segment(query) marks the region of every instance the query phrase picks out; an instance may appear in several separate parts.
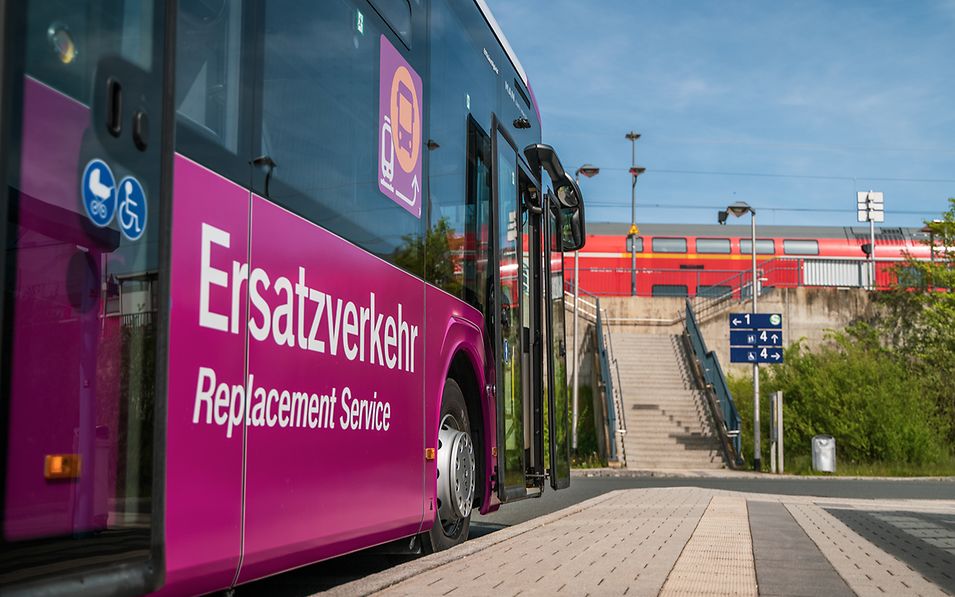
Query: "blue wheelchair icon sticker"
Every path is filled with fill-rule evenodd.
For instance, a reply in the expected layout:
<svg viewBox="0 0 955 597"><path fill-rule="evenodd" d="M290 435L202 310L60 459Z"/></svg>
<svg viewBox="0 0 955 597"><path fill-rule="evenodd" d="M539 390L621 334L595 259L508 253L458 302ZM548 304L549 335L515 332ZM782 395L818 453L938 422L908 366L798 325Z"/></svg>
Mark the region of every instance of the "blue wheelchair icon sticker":
<svg viewBox="0 0 955 597"><path fill-rule="evenodd" d="M97 159L93 159L85 166L81 184L81 195L85 211L91 222L98 227L105 227L110 224L115 214L117 199L115 180L112 172L104 161Z"/></svg>
<svg viewBox="0 0 955 597"><path fill-rule="evenodd" d="M138 180L133 177L126 177L120 181L118 188L118 224L123 235L131 241L139 240L145 231L147 222L147 201L144 189Z"/></svg>

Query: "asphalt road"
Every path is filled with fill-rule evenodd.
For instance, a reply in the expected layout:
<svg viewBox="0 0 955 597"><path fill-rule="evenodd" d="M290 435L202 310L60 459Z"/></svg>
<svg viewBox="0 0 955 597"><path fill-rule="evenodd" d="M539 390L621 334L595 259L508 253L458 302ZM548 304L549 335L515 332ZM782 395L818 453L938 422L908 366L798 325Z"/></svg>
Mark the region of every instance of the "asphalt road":
<svg viewBox="0 0 955 597"><path fill-rule="evenodd" d="M569 489L556 492L548 491L541 497L503 506L496 514L472 517L471 536L477 537L562 509L607 492L619 489L664 487L696 487L758 493L845 498L896 499L955 499L955 479L936 480L930 479L856 479L813 477L806 478L748 477L729 478L721 477L678 478L621 475L617 476L575 476ZM361 552L320 563L237 588L236 593L240 595L268 594L272 597L308 595L378 572L421 556L384 554L380 552Z"/></svg>

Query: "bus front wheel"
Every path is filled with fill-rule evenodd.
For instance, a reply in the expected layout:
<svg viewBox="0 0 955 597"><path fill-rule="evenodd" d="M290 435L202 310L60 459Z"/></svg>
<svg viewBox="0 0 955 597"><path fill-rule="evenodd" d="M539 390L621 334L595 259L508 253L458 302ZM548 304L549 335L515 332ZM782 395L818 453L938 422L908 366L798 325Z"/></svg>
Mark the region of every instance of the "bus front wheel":
<svg viewBox="0 0 955 597"><path fill-rule="evenodd" d="M447 549L466 540L468 536L472 506L474 500L476 485L475 449L471 436L471 428L463 392L456 381L449 378L445 384L442 399L438 437L437 464L437 513L432 529L423 535L425 549L433 552Z"/></svg>

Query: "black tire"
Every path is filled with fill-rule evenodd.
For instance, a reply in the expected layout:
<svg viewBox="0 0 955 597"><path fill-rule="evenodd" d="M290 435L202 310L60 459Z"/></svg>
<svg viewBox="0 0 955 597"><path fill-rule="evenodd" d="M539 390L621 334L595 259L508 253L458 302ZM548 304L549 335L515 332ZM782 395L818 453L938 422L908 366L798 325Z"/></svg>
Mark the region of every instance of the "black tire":
<svg viewBox="0 0 955 597"><path fill-rule="evenodd" d="M465 541L469 535L470 516L451 521L442 521L439 516L439 504L436 503L434 524L430 531L421 535L423 548L426 552L431 553L448 549ZM449 415L456 421L458 430L464 432L473 440L469 418L463 392L456 381L448 378L443 391L439 424Z"/></svg>

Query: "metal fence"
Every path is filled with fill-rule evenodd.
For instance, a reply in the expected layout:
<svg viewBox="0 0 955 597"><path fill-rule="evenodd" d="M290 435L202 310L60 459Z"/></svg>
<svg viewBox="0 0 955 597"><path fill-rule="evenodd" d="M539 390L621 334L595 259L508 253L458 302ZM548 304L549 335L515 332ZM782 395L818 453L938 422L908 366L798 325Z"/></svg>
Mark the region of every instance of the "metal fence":
<svg viewBox="0 0 955 597"><path fill-rule="evenodd" d="M870 261L862 259L840 259L780 257L758 263L760 283L763 287L789 288L800 287L831 287L889 289L896 283L902 260L876 260L875 285L871 279ZM637 268L636 296L677 297L698 297L721 298L731 293L737 299L747 300L751 291L751 269L709 269L694 265L681 268ZM600 296L630 296L630 268L610 267L580 267L580 282L590 293ZM571 276L569 283L574 284Z"/></svg>

